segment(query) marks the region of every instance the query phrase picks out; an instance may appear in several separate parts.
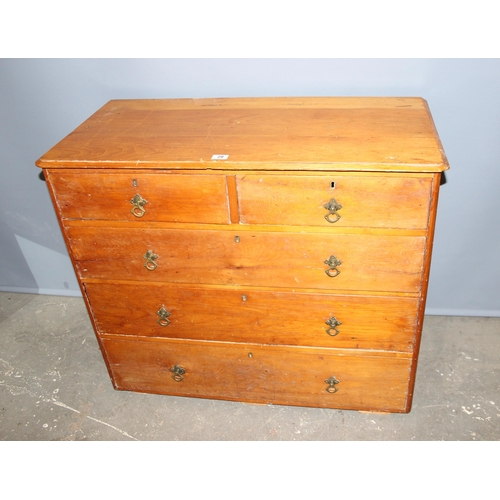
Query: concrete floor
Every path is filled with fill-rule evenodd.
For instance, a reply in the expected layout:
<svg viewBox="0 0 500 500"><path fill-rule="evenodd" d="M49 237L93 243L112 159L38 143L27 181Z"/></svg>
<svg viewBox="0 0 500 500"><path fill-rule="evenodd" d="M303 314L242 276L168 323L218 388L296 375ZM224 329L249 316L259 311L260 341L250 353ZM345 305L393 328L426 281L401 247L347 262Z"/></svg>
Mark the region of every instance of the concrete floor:
<svg viewBox="0 0 500 500"><path fill-rule="evenodd" d="M500 434L500 318L426 316L412 412L408 414L381 414L281 406L266 406L115 391L112 387L82 299L78 298L8 293L0 293L0 441L346 441L499 441Z"/></svg>

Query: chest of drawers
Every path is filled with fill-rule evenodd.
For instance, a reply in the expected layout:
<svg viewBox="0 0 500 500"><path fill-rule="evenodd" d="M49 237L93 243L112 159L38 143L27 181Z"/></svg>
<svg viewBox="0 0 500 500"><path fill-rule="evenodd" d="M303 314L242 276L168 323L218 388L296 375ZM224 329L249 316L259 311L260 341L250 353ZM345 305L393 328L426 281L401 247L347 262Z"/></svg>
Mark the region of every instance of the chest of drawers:
<svg viewBox="0 0 500 500"><path fill-rule="evenodd" d="M112 100L36 162L44 173L96 335L115 389L259 403L407 413L411 407L425 304L440 177L448 165L425 100L418 98L250 98L236 99Z"/></svg>

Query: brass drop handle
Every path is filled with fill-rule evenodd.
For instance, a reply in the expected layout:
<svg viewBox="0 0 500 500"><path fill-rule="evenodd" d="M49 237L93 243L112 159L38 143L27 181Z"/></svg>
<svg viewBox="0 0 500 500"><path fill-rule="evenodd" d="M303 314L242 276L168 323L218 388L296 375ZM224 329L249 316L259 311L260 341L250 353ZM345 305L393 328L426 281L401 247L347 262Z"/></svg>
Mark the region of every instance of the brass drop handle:
<svg viewBox="0 0 500 500"><path fill-rule="evenodd" d="M158 265L155 261L157 260L159 256L155 254L152 250L148 250L144 256L142 257L147 260L144 264L144 265L147 269L151 271L155 270L158 266Z"/></svg>
<svg viewBox="0 0 500 500"><path fill-rule="evenodd" d="M338 276L341 272L336 268L342 264L342 262L333 255L328 258L330 259L324 261L325 264L329 266L329 268L324 272L330 277L334 277Z"/></svg>
<svg viewBox="0 0 500 500"><path fill-rule="evenodd" d="M130 201L130 202L133 206L131 212L135 217L139 218L143 217L146 212L144 208L143 207L148 202L139 195L141 194L136 194Z"/></svg>
<svg viewBox="0 0 500 500"><path fill-rule="evenodd" d="M324 208L328 210L329 212L326 216L325 214L325 219L330 223L334 223L338 221L341 217L337 212L338 210L342 209L342 205L337 202L333 197L328 203L324 205ZM330 215L331 216L335 216L336 218L335 219L331 219Z"/></svg>
<svg viewBox="0 0 500 500"><path fill-rule="evenodd" d="M337 327L341 325L342 323L334 317L332 317L326 321L326 323L329 327L326 331L328 335L332 336L336 336L340 333Z"/></svg>
<svg viewBox="0 0 500 500"><path fill-rule="evenodd" d="M170 324L170 320L168 318L171 314L170 312L166 310L163 304L159 311L157 311L157 316L158 314L159 318L157 321L161 326L167 326Z"/></svg>
<svg viewBox="0 0 500 500"><path fill-rule="evenodd" d="M332 394L337 392L338 390L339 389L335 386L341 382L338 380L333 376L332 376L326 380L325 381L326 384L328 384L328 386L325 390L330 393Z"/></svg>
<svg viewBox="0 0 500 500"><path fill-rule="evenodd" d="M171 373L172 371L172 379L177 382L181 382L183 379L186 372L184 368L183 368L179 365L174 365L170 370Z"/></svg>

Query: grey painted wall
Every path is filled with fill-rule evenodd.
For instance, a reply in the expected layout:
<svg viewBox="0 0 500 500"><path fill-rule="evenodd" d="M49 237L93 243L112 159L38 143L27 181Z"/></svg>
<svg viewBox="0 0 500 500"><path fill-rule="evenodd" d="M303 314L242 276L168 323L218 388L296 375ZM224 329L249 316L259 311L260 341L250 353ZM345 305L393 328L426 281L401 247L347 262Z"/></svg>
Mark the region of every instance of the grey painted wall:
<svg viewBox="0 0 500 500"><path fill-rule="evenodd" d="M446 175L447 182L441 190L427 309L428 314L500 316L500 195L500 59L110 59L2 59L0 66L0 290L53 294L76 295L80 293L46 187L33 162L110 99L137 98L270 96L421 96L427 99L451 166Z"/></svg>

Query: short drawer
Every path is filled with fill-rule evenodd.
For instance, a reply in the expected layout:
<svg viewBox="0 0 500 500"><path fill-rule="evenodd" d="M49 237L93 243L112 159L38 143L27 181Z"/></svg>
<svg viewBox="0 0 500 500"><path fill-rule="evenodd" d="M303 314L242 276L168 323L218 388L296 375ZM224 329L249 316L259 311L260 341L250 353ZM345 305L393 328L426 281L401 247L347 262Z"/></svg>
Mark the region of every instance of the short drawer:
<svg viewBox="0 0 500 500"><path fill-rule="evenodd" d="M332 173L331 176L255 175L236 175L240 220L244 224L297 225L328 227L358 227L423 229L427 227L429 215L429 204L432 180L430 176L415 177L393 174L389 176L369 175L349 175Z"/></svg>
<svg viewBox="0 0 500 500"><path fill-rule="evenodd" d="M161 173L146 173L139 171L116 172L105 170L54 170L48 172L47 179L55 194L57 206L63 219L89 219L93 220L187 222L228 224L229 220L229 208L227 194L226 178L222 175L185 175Z"/></svg>
<svg viewBox="0 0 500 500"><path fill-rule="evenodd" d="M360 349L390 350L412 352L417 319L418 299L405 297L384 297L339 295L257 290L249 288L225 289L181 285L147 284L84 283L98 333L215 341Z"/></svg>
<svg viewBox="0 0 500 500"><path fill-rule="evenodd" d="M92 278L118 280L162 281L179 283L298 288L315 288L327 290L343 290L405 292L419 293L423 269L425 237L345 234L268 233L201 230L114 228L73 226L66 229L78 273L82 279Z"/></svg>
<svg viewBox="0 0 500 500"><path fill-rule="evenodd" d="M363 410L405 412L410 378L411 360L409 356L383 353L361 354L350 354L348 350L340 353L327 349L233 344L202 342L184 342L159 339L140 339L128 340L105 338L101 340L116 389L183 396L263 403Z"/></svg>

